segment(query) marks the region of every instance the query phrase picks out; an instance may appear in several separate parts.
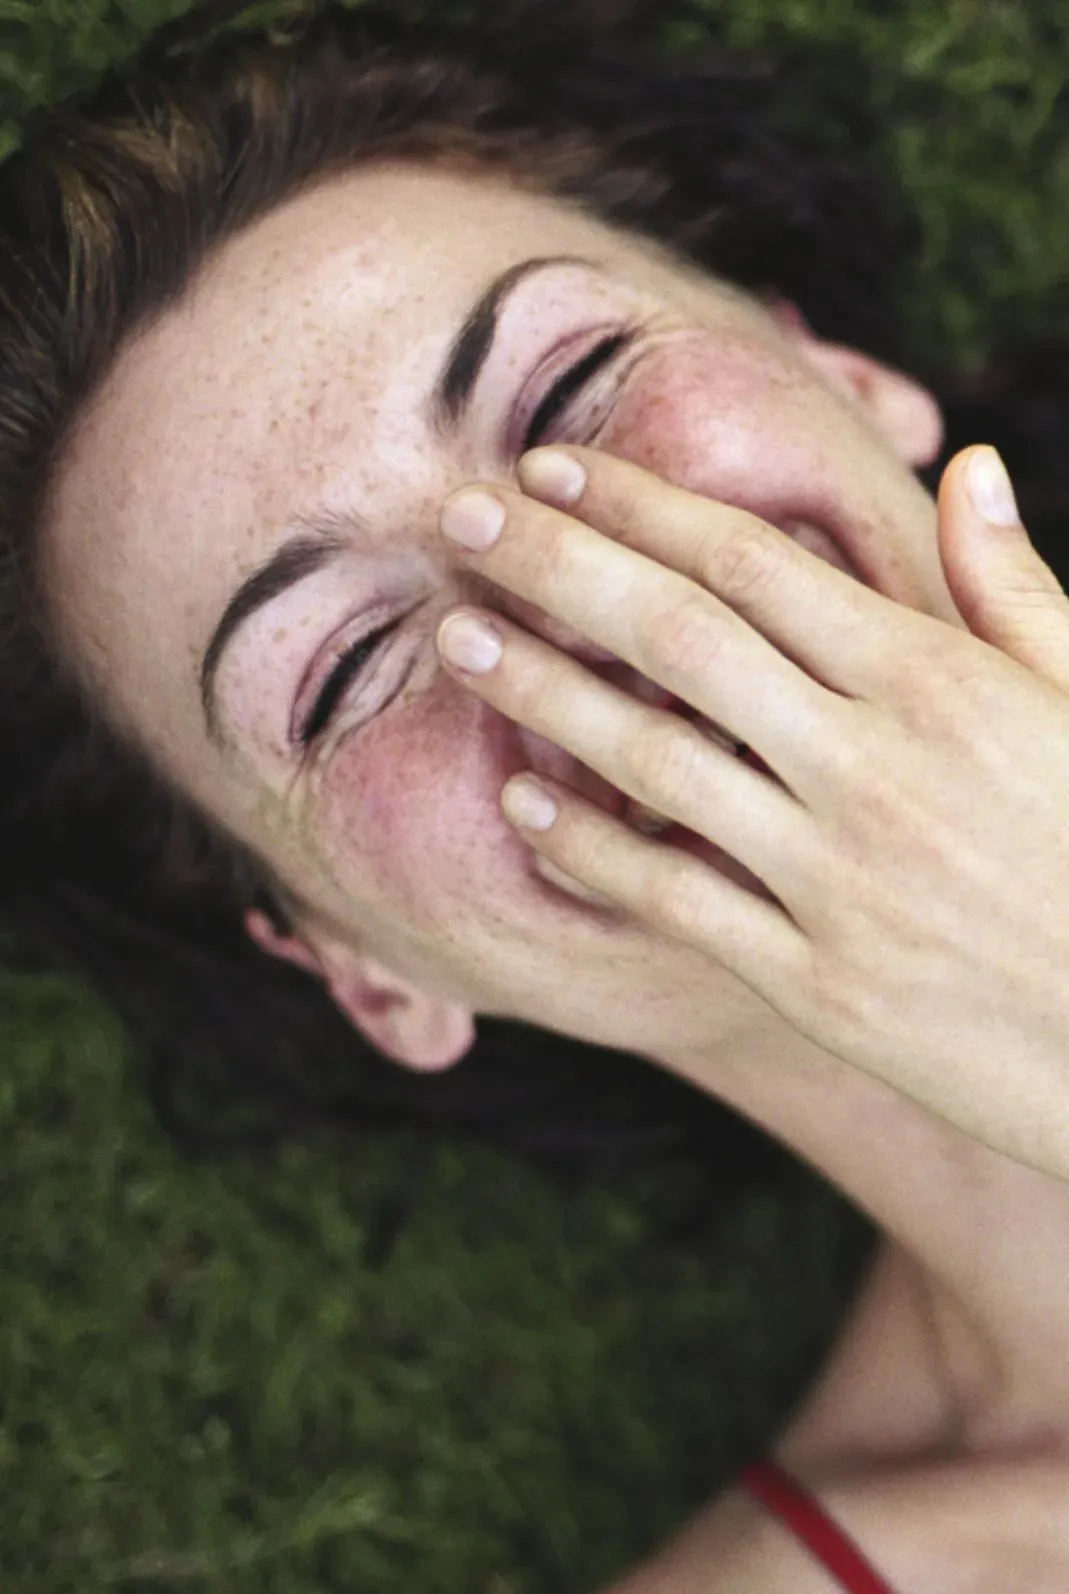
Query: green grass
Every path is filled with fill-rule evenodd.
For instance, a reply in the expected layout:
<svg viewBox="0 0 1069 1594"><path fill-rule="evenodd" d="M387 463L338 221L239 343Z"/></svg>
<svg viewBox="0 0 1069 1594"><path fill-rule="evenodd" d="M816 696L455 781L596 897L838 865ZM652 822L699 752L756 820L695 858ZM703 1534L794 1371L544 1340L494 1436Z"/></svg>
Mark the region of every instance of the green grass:
<svg viewBox="0 0 1069 1594"><path fill-rule="evenodd" d="M773 1429L816 1368L869 1235L864 1225L801 1169L787 1188L754 1196L703 1242L666 1248L658 1237L686 1194L686 1178L634 1174L621 1190L563 1189L529 1167L486 1149L445 1145L430 1157L416 1211L384 1270L365 1265L369 1229L385 1197L413 1176L411 1142L338 1143L209 1165L182 1161L160 1137L129 1081L120 1034L98 1006L63 981L8 977L0 983L5 1068L1 1087L4 1424L0 1436L4 1591L197 1589L304 1594L326 1590L431 1590L517 1594L592 1588L626 1565L712 1492Z"/></svg>
<svg viewBox="0 0 1069 1594"><path fill-rule="evenodd" d="M369 1267L365 1248L380 1204L410 1178L415 1147L405 1139L362 1145L350 1138L209 1165L181 1159L154 1124L110 1015L68 980L0 976L0 1212L0 1566L3 1594L226 1589L230 1593L579 1594L616 1574L714 1491L780 1421L824 1354L869 1234L854 1213L800 1168L780 1190L748 1196L708 1236L669 1248L660 1237L687 1176L636 1175L617 1189L563 1188L516 1160L463 1145L443 1146L428 1159L416 1212L386 1269ZM911 336L968 364L980 360L995 333L1067 324L1065 283L1069 249L1069 123L1062 84L1069 68L1069 16L1061 0L895 0L735 0L694 5L673 32L682 47L703 27L747 47L816 42L856 65L856 81L884 128L877 158L902 177L925 221L926 253L911 291ZM156 22L187 10L185 0L0 0L0 142L11 148L24 112L131 51ZM284 14L271 0L249 12Z"/></svg>

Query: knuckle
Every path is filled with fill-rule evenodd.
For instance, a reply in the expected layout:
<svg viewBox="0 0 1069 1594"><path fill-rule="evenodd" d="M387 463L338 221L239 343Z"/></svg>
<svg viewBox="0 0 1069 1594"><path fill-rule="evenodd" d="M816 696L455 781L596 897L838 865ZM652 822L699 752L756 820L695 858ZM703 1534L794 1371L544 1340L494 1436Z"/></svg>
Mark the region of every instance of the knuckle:
<svg viewBox="0 0 1069 1594"><path fill-rule="evenodd" d="M676 806L688 795L693 795L705 744L684 721L673 718L669 723L660 725L629 746L625 760L624 775L628 788L639 801L659 810Z"/></svg>
<svg viewBox="0 0 1069 1594"><path fill-rule="evenodd" d="M746 520L734 524L728 534L704 551L702 562L704 579L709 587L740 607L752 606L782 574L785 566L785 550L756 522Z"/></svg>
<svg viewBox="0 0 1069 1594"><path fill-rule="evenodd" d="M597 882L612 878L615 855L612 839L605 835L601 826L584 823L568 825L565 835L565 845L560 858L560 866L578 880Z"/></svg>
<svg viewBox="0 0 1069 1594"><path fill-rule="evenodd" d="M894 648L890 667L889 682L899 703L906 708L923 712L941 693L932 690L937 678L942 672L943 664L938 646L929 639L922 643L915 636L908 640L903 638L900 646Z"/></svg>
<svg viewBox="0 0 1069 1594"><path fill-rule="evenodd" d="M948 717L953 723L956 704L960 702L963 712L959 722L969 734L979 725L990 729L993 718L1005 716L1007 679L1016 674L1017 667L1012 659L996 650L991 652L978 662L974 654L963 655L960 650L951 648L935 686L936 696Z"/></svg>
<svg viewBox="0 0 1069 1594"><path fill-rule="evenodd" d="M962 650L958 632L949 632L946 636L928 635L919 644L914 633L911 643L897 650L889 684L899 712L912 732L935 733L951 742L970 741L978 726L988 722L992 713L998 713L1004 700L1005 682L997 660L978 668L975 657Z"/></svg>
<svg viewBox="0 0 1069 1594"><path fill-rule="evenodd" d="M654 673L657 667L684 671L689 677L712 668L721 656L726 640L726 629L722 618L715 611L707 594L696 589L668 604L659 604L642 620L638 642L646 664L653 666L645 673Z"/></svg>
<svg viewBox="0 0 1069 1594"><path fill-rule="evenodd" d="M873 783L880 792L887 788L880 776L887 762L883 720L874 715L868 704L843 699L824 705L825 723L827 731L821 753L821 776L824 781L840 792L848 792L852 801L858 791L865 792Z"/></svg>
<svg viewBox="0 0 1069 1594"><path fill-rule="evenodd" d="M704 871L694 867L694 860L677 854L667 859L658 859L658 866L649 873L643 888L643 909L654 922L673 933L683 933L688 940L700 940L704 933L708 906L708 883Z"/></svg>
<svg viewBox="0 0 1069 1594"><path fill-rule="evenodd" d="M856 862L855 853L869 847L887 846L900 840L903 828L905 803L896 783L885 778L882 765L877 765L875 773L871 767L854 767L849 785L850 862Z"/></svg>

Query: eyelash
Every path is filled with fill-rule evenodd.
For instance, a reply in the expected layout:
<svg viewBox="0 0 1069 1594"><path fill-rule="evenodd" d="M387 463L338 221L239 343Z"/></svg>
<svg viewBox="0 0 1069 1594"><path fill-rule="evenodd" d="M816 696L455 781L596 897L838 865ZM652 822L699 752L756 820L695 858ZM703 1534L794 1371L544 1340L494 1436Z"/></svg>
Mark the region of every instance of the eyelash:
<svg viewBox="0 0 1069 1594"><path fill-rule="evenodd" d="M601 341L563 374L542 399L532 415L523 440L522 451L534 447L574 394L583 388L598 371L633 342L637 334L634 329L610 335ZM328 726L350 680L360 672L380 642L396 630L401 620L394 620L354 643L342 654L323 687L299 732L298 741L306 749Z"/></svg>
<svg viewBox="0 0 1069 1594"><path fill-rule="evenodd" d="M341 656L325 683L301 728L298 737L299 744L305 749L327 728L350 680L361 670L381 640L393 632L401 622L395 619L354 643Z"/></svg>
<svg viewBox="0 0 1069 1594"><path fill-rule="evenodd" d="M566 406L572 395L584 387L595 374L619 353L635 341L638 329L629 329L615 333L603 339L567 370L542 399L532 415L523 439L521 452L536 446L544 437L551 423Z"/></svg>

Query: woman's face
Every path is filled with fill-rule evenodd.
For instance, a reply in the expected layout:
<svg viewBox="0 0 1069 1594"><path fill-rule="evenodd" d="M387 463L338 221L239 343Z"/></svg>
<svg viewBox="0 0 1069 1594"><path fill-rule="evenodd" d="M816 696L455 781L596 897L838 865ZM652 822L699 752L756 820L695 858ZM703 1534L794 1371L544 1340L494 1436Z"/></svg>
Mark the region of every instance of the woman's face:
<svg viewBox="0 0 1069 1594"><path fill-rule="evenodd" d="M501 606L621 682L627 673L517 600L458 569L437 528L442 499L465 481L511 479L529 418L559 376L611 333L635 334L620 356L599 370L537 439L592 442L691 489L778 520L803 518L847 541L882 592L947 619L955 613L937 562L934 507L909 466L929 462L941 441L938 414L924 391L857 353L829 345L650 244L496 177L386 162L335 178L291 201L226 245L177 306L126 348L74 441L57 484L47 543L47 575L73 652L117 712L186 791L261 854L307 908L299 931L357 1023L399 1056L405 1044L376 1034L363 978L373 968L459 1011L511 1016L640 1053L735 1039L769 1010L724 968L545 880L498 810L502 783L524 766L553 771L596 799L605 794L597 778L475 699L438 667L433 635L445 609L466 598ZM432 404L461 327L501 275L518 270L455 374L451 418ZM392 625L329 708L318 699L340 655L379 628ZM303 541L278 578L248 590L245 583L296 536Z"/></svg>

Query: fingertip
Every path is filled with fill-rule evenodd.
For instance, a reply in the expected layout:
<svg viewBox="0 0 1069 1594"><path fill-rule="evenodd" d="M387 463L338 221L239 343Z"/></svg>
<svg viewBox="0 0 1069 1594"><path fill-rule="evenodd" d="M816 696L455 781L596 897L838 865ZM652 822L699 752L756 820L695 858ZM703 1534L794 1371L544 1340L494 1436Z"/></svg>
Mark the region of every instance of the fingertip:
<svg viewBox="0 0 1069 1594"><path fill-rule="evenodd" d="M992 445L979 445L971 450L964 469L964 484L973 509L988 523L1000 526L1012 526L1020 523L1020 515L1010 478L998 451Z"/></svg>
<svg viewBox="0 0 1069 1594"><path fill-rule="evenodd" d="M571 455L558 448L537 448L526 453L519 460L517 470L521 486L528 493L552 504L571 505L577 501L586 486L587 476L585 468Z"/></svg>
<svg viewBox="0 0 1069 1594"><path fill-rule="evenodd" d="M938 497L942 500L948 492L957 496L966 496L965 474L970 460L977 448L985 445L968 445L953 455L944 467L940 480Z"/></svg>
<svg viewBox="0 0 1069 1594"><path fill-rule="evenodd" d="M966 516L970 519L975 518L977 511L969 489L968 480L970 463L974 456L989 446L985 444L970 444L958 450L947 463L940 479L937 495L937 506L941 519Z"/></svg>

